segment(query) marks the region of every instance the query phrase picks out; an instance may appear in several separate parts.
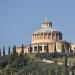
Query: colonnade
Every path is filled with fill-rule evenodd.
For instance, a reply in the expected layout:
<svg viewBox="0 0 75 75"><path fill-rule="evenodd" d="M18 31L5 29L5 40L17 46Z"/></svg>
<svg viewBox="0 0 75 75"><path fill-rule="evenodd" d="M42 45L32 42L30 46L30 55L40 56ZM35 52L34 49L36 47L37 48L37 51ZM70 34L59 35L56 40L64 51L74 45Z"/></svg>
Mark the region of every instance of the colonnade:
<svg viewBox="0 0 75 75"><path fill-rule="evenodd" d="M62 34L60 33L40 33L38 34L33 34L32 37L33 42L34 40L47 39L58 41L56 40L62 40Z"/></svg>
<svg viewBox="0 0 75 75"><path fill-rule="evenodd" d="M28 49L31 49L32 53L42 52L41 53L43 52L47 52L48 50L48 45L46 43L45 45L43 44L39 45L39 44L35 45L32 45L31 48Z"/></svg>

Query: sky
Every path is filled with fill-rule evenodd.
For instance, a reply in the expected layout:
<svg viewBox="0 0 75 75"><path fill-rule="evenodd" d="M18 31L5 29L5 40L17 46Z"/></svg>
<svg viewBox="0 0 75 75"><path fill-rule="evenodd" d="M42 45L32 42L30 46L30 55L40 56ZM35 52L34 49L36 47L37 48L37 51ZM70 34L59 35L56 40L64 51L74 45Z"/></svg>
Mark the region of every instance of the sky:
<svg viewBox="0 0 75 75"><path fill-rule="evenodd" d="M0 48L4 47L2 46L8 47L10 45L11 47L15 45L20 46L22 43L26 45L31 43L31 40L32 32L37 30L41 25L43 21L43 19L47 17L50 20L48 21L52 21L53 25L55 28L63 33L63 39L69 41L73 43L75 43L75 0L0 0Z"/></svg>

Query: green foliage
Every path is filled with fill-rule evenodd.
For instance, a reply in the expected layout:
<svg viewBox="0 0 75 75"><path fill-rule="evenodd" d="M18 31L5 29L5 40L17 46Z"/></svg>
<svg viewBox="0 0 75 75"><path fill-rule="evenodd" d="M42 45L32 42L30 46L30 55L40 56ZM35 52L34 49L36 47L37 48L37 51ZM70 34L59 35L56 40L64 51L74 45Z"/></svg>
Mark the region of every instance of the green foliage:
<svg viewBox="0 0 75 75"><path fill-rule="evenodd" d="M60 54L56 52L54 53L30 53L23 55L25 54L19 54L15 53L15 52L14 50L14 54L4 55L5 56L0 56L0 75L66 75L66 71L64 70L66 70L66 66L64 65L58 65L57 63L49 64L51 63L43 63L39 61L43 59L43 58L47 59L51 59L55 61L56 62L56 60L61 56L59 55L64 56L65 56L65 54L63 55L61 52ZM69 67L67 68L71 68L67 70L71 70L74 71L75 67L74 66L72 67L67 66ZM72 53L71 55L73 56L75 54Z"/></svg>

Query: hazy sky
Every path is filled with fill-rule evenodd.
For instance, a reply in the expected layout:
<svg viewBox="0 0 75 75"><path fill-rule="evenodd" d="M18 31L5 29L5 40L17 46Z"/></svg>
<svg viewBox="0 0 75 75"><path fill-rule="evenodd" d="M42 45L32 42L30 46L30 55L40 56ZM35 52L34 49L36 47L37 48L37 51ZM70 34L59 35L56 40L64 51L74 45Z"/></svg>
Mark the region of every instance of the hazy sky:
<svg viewBox="0 0 75 75"><path fill-rule="evenodd" d="M40 27L42 23L44 18L47 17L48 17L49 20L52 21L55 28L63 33L63 39L75 43L75 0L0 0L0 47L4 46L8 47L10 45L12 46L16 44L17 46L23 44L21 43L27 44L31 43L31 38L32 32L39 28Z"/></svg>

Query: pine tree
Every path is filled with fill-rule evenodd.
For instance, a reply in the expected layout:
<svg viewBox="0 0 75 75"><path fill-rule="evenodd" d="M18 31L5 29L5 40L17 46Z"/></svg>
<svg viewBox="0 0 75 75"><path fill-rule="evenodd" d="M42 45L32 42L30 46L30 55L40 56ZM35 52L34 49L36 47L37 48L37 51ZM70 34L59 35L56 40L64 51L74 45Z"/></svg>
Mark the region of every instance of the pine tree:
<svg viewBox="0 0 75 75"><path fill-rule="evenodd" d="M10 47L9 45L8 51L8 55L10 55Z"/></svg>
<svg viewBox="0 0 75 75"><path fill-rule="evenodd" d="M5 47L3 47L3 57L5 54Z"/></svg>

